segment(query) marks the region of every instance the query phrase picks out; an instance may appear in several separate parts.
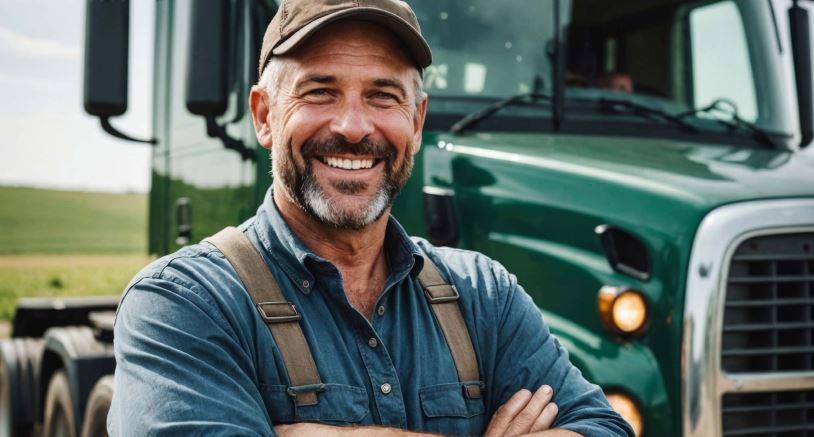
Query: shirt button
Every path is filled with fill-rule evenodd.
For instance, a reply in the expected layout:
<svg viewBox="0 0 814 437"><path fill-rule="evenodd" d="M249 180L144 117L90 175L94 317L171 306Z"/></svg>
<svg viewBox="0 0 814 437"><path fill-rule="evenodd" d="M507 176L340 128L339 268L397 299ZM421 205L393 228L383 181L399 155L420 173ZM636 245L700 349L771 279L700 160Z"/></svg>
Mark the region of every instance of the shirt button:
<svg viewBox="0 0 814 437"><path fill-rule="evenodd" d="M384 315L385 310L384 306L379 306L377 310L377 314L380 316Z"/></svg>
<svg viewBox="0 0 814 437"><path fill-rule="evenodd" d="M392 389L391 385L388 383L383 383L380 388L382 393L386 395L390 393Z"/></svg>
<svg viewBox="0 0 814 437"><path fill-rule="evenodd" d="M304 288L308 288L310 286L310 282L308 280L304 280L302 281L302 285Z"/></svg>
<svg viewBox="0 0 814 437"><path fill-rule="evenodd" d="M375 348L378 346L378 342L376 338L372 337L370 339L369 337L368 343L369 347L374 348Z"/></svg>

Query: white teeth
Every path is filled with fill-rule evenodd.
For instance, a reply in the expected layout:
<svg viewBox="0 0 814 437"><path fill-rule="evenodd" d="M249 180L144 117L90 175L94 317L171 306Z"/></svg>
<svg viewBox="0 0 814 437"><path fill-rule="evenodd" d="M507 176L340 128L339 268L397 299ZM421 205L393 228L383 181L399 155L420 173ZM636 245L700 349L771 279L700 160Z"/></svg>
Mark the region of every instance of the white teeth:
<svg viewBox="0 0 814 437"><path fill-rule="evenodd" d="M323 162L332 167L345 169L348 170L367 169L373 167L374 160L370 159L364 160L356 160L344 159L332 157L323 158Z"/></svg>

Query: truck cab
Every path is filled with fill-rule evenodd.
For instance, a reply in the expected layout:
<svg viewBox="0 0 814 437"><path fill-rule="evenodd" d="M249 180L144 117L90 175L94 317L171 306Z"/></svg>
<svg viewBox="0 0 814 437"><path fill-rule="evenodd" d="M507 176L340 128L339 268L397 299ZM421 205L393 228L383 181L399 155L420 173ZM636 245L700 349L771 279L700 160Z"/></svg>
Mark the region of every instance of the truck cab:
<svg viewBox="0 0 814 437"><path fill-rule="evenodd" d="M480 251L504 264L536 302L548 324L587 379L601 386L614 406L642 436L806 435L814 431L814 159L803 150L811 143L814 124L808 3L786 0L598 0L494 1L410 0L433 52L434 63L422 73L429 104L422 145L412 174L391 212L413 234L436 244ZM257 145L247 104L248 91L257 81L257 58L264 29L279 6L276 0L156 0L154 68L152 151L149 244L151 253L165 255L252 216L271 183L268 152ZM62 408L67 436L100 427L110 393L110 318L85 304L71 304L85 330L59 327L44 339L10 340L26 347L25 359L3 359L5 375L30 374L38 396L4 395L1 406L28 413L0 426L11 433L40 429L55 378L71 395ZM114 120L126 110L128 2L88 2L84 107L113 135L132 140ZM18 322L23 325L39 310L28 308ZM10 343L0 348L0 357L12 355ZM105 393L90 392L96 377ZM77 349L59 344L100 343ZM44 334L48 317L35 323ZM38 337L21 329L17 337Z"/></svg>

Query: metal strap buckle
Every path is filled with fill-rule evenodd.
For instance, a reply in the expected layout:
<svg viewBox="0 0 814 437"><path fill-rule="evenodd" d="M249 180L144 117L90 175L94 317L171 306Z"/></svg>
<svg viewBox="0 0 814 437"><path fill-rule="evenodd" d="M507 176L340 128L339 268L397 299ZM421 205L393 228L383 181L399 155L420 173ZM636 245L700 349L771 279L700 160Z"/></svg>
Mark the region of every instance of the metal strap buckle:
<svg viewBox="0 0 814 437"><path fill-rule="evenodd" d="M285 302L262 302L255 304L262 318L268 323L276 323L293 322L301 320L302 316L298 312L296 308L292 303L283 301ZM271 307L272 313L274 315L269 315L265 308L266 307ZM276 310L273 309L279 307L283 307L288 309L288 311L278 309Z"/></svg>
<svg viewBox="0 0 814 437"><path fill-rule="evenodd" d="M429 303L433 304L451 302L459 300L459 294L457 290L453 285L442 284L440 285L436 285L428 286L424 288L424 292L429 302ZM442 287L450 289L453 293L453 295L434 297L429 289L436 287Z"/></svg>

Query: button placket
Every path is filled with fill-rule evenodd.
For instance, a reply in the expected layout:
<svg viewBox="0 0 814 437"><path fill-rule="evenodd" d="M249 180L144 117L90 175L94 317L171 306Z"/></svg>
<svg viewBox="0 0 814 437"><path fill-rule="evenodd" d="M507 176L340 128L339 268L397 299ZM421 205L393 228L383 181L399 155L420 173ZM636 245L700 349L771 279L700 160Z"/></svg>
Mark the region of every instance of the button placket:
<svg viewBox="0 0 814 437"><path fill-rule="evenodd" d="M384 426L401 427L406 426L406 412L399 386L398 374L386 349L375 337L374 330L367 331L368 337L359 337L357 342L362 360L365 366L374 393L375 405L380 420L380 424ZM370 344L375 338L377 347L373 349Z"/></svg>

